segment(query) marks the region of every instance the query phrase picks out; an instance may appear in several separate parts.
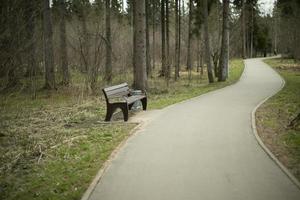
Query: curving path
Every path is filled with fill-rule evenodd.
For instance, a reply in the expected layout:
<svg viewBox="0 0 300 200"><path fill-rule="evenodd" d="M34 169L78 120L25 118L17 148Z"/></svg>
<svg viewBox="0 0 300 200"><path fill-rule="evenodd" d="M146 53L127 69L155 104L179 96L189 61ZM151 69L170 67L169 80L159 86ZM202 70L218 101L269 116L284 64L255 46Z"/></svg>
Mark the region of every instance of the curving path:
<svg viewBox="0 0 300 200"><path fill-rule="evenodd" d="M90 196L90 200L203 200L300 200L300 191L286 175L268 156L257 143L251 127L251 112L259 102L281 89L282 81L278 74L270 68L259 59L250 59L246 61L246 68L239 82L234 85L192 99L166 108L161 114L148 124L136 135L131 137L110 165Z"/></svg>

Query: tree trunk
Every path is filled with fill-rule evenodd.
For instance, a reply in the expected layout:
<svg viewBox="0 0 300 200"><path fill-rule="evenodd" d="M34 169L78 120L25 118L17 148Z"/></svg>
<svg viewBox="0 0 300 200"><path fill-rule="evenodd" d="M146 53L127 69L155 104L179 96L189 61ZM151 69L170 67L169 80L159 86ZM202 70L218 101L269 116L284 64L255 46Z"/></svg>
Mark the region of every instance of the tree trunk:
<svg viewBox="0 0 300 200"><path fill-rule="evenodd" d="M254 10L253 5L251 5L251 31L250 35L251 33L250 38L250 58L254 57L253 56L253 44L254 30L254 21L253 8Z"/></svg>
<svg viewBox="0 0 300 200"><path fill-rule="evenodd" d="M136 89L145 90L147 87L147 82L146 63L146 44L145 37L146 33L145 28L146 25L145 20L145 0L134 0L134 28L133 55L134 75L134 88Z"/></svg>
<svg viewBox="0 0 300 200"><path fill-rule="evenodd" d="M165 0L166 6L166 52L167 50L166 55L166 72L165 76L168 81L170 77L170 41L169 32L170 34L169 27L169 0Z"/></svg>
<svg viewBox="0 0 300 200"><path fill-rule="evenodd" d="M25 27L26 31L26 43L28 44L26 49L27 55L27 67L25 76L30 78L30 87L32 98L33 99L37 98L36 97L36 77L35 79L36 73L37 64L36 61L36 48L35 31L36 15L35 11L36 7L36 3L33 1L26 1L26 7L24 15L25 20L26 18L26 23Z"/></svg>
<svg viewBox="0 0 300 200"><path fill-rule="evenodd" d="M189 72L189 81L191 78L191 72L192 68L191 59L191 48L192 32L192 15L193 9L192 11L193 5L193 0L189 0L189 11L188 28L188 38L187 55L187 69Z"/></svg>
<svg viewBox="0 0 300 200"><path fill-rule="evenodd" d="M242 56L245 60L246 56L246 26L245 22L246 24L245 19L245 0L242 0L241 16L242 17L241 19L242 35Z"/></svg>
<svg viewBox="0 0 300 200"><path fill-rule="evenodd" d="M151 0L145 0L145 7L146 23L146 62L147 76L150 76L151 74L151 66L150 49L149 32L150 13L149 10L149 1Z"/></svg>
<svg viewBox="0 0 300 200"><path fill-rule="evenodd" d="M192 26L191 28L192 22L192 4L193 0L189 0L189 11L188 28L188 36L187 53L187 70L191 70L191 47L192 31Z"/></svg>
<svg viewBox="0 0 300 200"><path fill-rule="evenodd" d="M105 2L106 8L106 13L105 17L106 25L106 57L105 74L105 80L108 84L109 83L112 81L112 54L111 37L111 19L110 21L111 16L110 12L111 8L111 5L110 0L106 0Z"/></svg>
<svg viewBox="0 0 300 200"><path fill-rule="evenodd" d="M161 69L160 76L165 76L166 70L166 40L165 35L166 37L165 28L165 0L161 0Z"/></svg>
<svg viewBox="0 0 300 200"><path fill-rule="evenodd" d="M28 40L29 44L28 48L29 52L29 60L30 72L31 92L32 99L36 99L36 89L37 85L36 80L37 71L36 52L36 41L34 35L35 35L36 27L35 25L36 21L36 14L34 10L36 5L35 4L33 1L29 1L30 3L30 10L29 8L30 13L27 24L28 24L28 30L30 30L30 32L28 35Z"/></svg>
<svg viewBox="0 0 300 200"><path fill-rule="evenodd" d="M156 50L155 46L157 45L155 45L156 41L155 32L156 28L155 30L156 26L155 18L156 10L156 5L155 0L152 0L152 7L153 5L152 14L152 38L153 36L152 45L152 70L156 69L155 68L155 54Z"/></svg>
<svg viewBox="0 0 300 200"><path fill-rule="evenodd" d="M179 39L180 41L179 32L179 1L181 0L175 0L175 82L178 79L179 75L179 64L180 60L179 55Z"/></svg>
<svg viewBox="0 0 300 200"><path fill-rule="evenodd" d="M200 66L200 36L197 36L197 44L196 42L197 48L197 60L196 58L197 64L197 74L199 72Z"/></svg>
<svg viewBox="0 0 300 200"><path fill-rule="evenodd" d="M177 57L178 61L177 60L178 64L178 77L180 77L180 64L181 58L180 60L181 56L181 23L182 25L181 18L181 4L185 3L183 1L183 0L182 1L181 3L181 0L179 0L178 5L178 24L179 22L178 27L178 59Z"/></svg>
<svg viewBox="0 0 300 200"><path fill-rule="evenodd" d="M44 88L47 89L55 89L56 87L55 82L54 63L53 48L52 29L51 10L50 12L49 0L43 0L43 8L44 6L43 13L43 19L44 39L44 52L45 72L45 84Z"/></svg>
<svg viewBox="0 0 300 200"><path fill-rule="evenodd" d="M65 24L66 7L65 0L60 0L60 27L59 25L60 33L60 58L62 74L62 83L64 86L68 86L70 81L70 78L68 66L68 54L67 50L66 33L66 22Z"/></svg>
<svg viewBox="0 0 300 200"><path fill-rule="evenodd" d="M222 36L221 51L219 63L219 70L218 81L225 81L228 75L228 71L229 53L229 0L223 0L223 17L222 32Z"/></svg>
<svg viewBox="0 0 300 200"><path fill-rule="evenodd" d="M204 27L204 31L205 49L205 58L207 66L207 70L209 83L213 83L214 81L213 75L212 68L210 53L210 42L209 38L208 21L208 7L207 0L203 0L203 11Z"/></svg>

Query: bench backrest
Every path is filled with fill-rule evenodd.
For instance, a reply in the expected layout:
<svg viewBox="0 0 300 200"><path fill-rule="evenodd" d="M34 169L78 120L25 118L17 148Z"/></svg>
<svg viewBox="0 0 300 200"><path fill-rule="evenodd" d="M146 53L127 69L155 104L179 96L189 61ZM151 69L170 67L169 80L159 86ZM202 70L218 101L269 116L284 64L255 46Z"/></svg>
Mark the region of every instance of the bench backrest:
<svg viewBox="0 0 300 200"><path fill-rule="evenodd" d="M105 96L107 103L109 99L112 98L126 96L130 93L129 88L127 83L123 83L121 84L109 87L102 89L103 92Z"/></svg>

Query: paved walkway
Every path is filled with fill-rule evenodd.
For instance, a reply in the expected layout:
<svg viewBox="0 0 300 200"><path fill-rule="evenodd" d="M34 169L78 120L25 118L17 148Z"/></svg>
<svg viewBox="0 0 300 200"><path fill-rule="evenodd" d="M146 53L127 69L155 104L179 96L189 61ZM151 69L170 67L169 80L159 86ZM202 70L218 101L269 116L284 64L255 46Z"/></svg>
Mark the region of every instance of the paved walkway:
<svg viewBox="0 0 300 200"><path fill-rule="evenodd" d="M232 200L300 200L300 191L280 169L267 155L258 144L251 129L251 112L260 101L278 91L282 83L279 75L271 69L259 59L248 59L246 63L245 71L240 81L234 85L190 100L167 108L141 131L136 135L130 138L109 167L91 195L90 200Z"/></svg>

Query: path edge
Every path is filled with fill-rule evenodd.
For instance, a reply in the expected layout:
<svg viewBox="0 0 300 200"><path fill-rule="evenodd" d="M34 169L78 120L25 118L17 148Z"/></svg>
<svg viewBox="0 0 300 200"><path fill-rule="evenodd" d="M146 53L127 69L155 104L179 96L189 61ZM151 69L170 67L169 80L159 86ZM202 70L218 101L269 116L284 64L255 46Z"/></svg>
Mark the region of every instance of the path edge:
<svg viewBox="0 0 300 200"><path fill-rule="evenodd" d="M109 156L107 160L105 161L100 169L95 176L87 189L84 193L81 198L81 200L88 200L95 189L97 185L100 181L104 174L111 164L111 163L117 155L121 149L125 146L127 142L131 137L139 132L147 123L148 122L138 122L140 123L135 123L133 124L137 124L129 133L127 137L122 141L118 144L118 145L112 152Z"/></svg>
<svg viewBox="0 0 300 200"><path fill-rule="evenodd" d="M264 59L260 60L280 77L281 81L281 86L276 93L273 94L269 96L264 99L252 110L251 115L251 124L252 130L257 141L260 146L266 153L288 177L298 188L299 190L300 188L300 183L296 177L282 164L279 160L270 150L263 142L258 134L256 124L256 112L258 108L273 96L275 95L283 89L286 83L282 76L274 69L263 61ZM245 68L246 66L246 61L245 63Z"/></svg>

